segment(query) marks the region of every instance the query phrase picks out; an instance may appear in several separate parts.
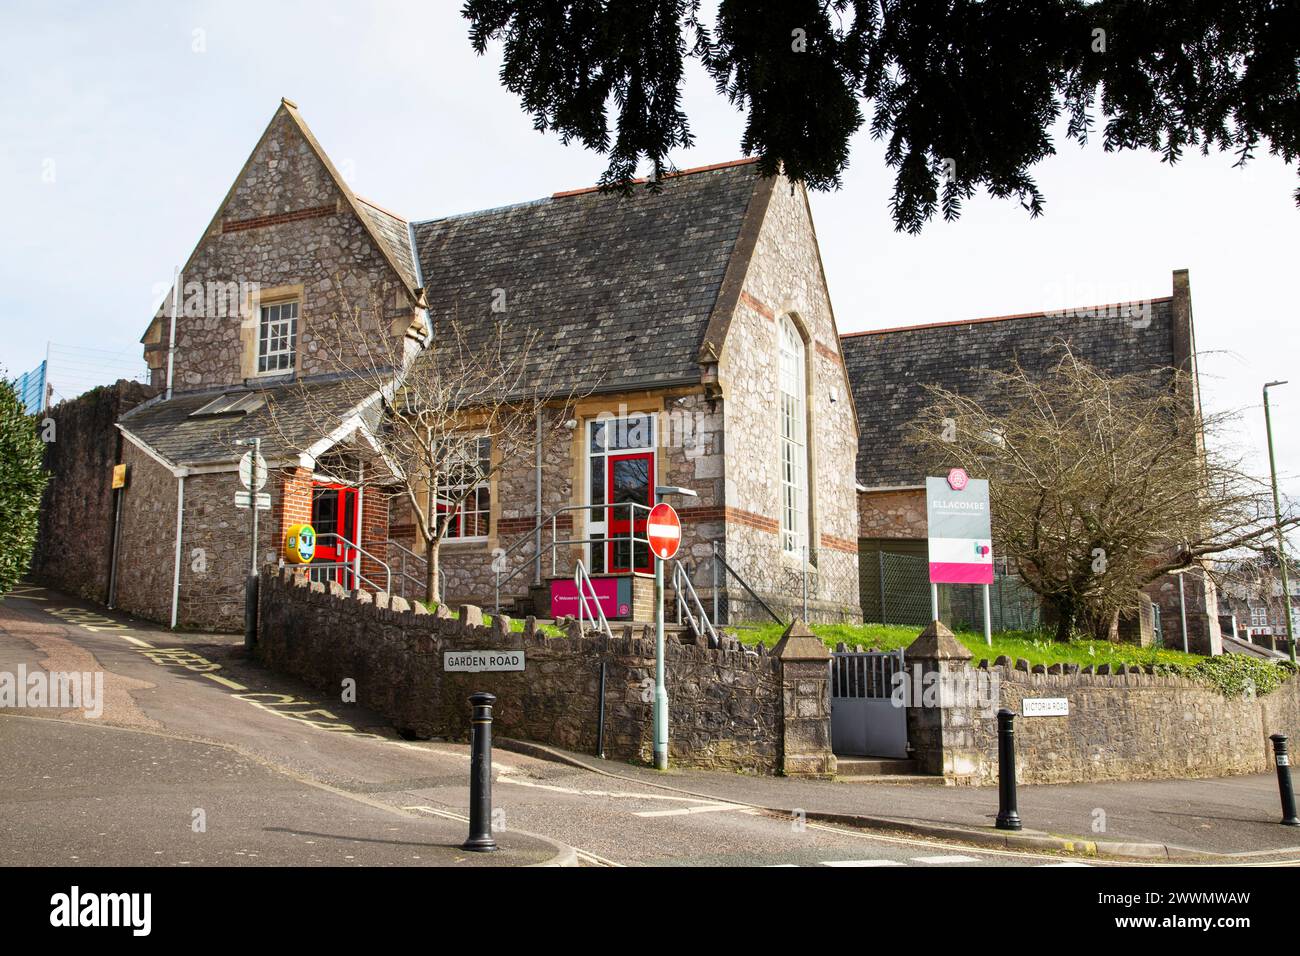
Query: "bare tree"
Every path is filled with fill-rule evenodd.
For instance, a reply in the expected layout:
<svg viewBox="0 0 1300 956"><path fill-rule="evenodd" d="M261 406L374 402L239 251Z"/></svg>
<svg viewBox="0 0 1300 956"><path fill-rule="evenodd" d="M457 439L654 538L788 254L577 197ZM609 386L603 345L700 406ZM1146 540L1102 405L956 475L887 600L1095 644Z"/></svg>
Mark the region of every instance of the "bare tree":
<svg viewBox="0 0 1300 956"><path fill-rule="evenodd" d="M481 521L478 505L483 486L533 453L536 443L563 427L576 396L553 385L535 330L514 328L504 315L468 320L456 315L435 322L426 334L411 331L403 338L387 334L384 307L373 301L368 308L356 307L335 318L320 345L326 351L329 373L301 381L289 390L288 400L273 404L273 420L282 443L304 452L324 439L353 432L342 453L332 455L329 471L350 481L387 484L395 498L406 502L425 552L424 599L440 603L440 546L450 536L479 533L463 523Z"/></svg>
<svg viewBox="0 0 1300 956"><path fill-rule="evenodd" d="M1204 566L1212 556L1250 544L1271 532L1266 484L1249 475L1216 441L1232 423L1234 415L1202 415L1191 400L1190 380L1173 370L1116 376L1104 374L1063 347L1061 360L1045 375L1031 375L1017 364L1010 372L983 371L991 386L976 398L938 387L928 387L931 399L908 438L930 468L962 466L976 476L989 478L993 532L997 546L1017 564L1021 577L1055 615L1057 640L1066 641L1080 628L1114 640L1120 612L1136 610L1139 590L1167 573Z"/></svg>

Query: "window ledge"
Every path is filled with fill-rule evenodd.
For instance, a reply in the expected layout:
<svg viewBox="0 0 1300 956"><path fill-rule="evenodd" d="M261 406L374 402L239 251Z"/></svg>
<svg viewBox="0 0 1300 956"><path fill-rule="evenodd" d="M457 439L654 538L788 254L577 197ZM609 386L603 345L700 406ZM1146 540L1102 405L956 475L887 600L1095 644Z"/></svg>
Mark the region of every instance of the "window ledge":
<svg viewBox="0 0 1300 956"><path fill-rule="evenodd" d="M487 545L491 543L491 538L487 537L459 537L455 538L445 538L441 543L440 547L444 548L450 547L460 550L470 550Z"/></svg>

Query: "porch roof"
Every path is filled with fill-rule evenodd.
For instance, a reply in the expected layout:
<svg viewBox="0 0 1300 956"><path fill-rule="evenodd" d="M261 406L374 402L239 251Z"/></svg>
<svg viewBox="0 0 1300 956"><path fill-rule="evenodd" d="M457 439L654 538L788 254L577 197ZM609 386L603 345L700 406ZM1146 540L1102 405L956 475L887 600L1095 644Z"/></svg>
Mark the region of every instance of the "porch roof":
<svg viewBox="0 0 1300 956"><path fill-rule="evenodd" d="M235 445L236 441L260 436L263 457L273 463L295 458L319 443L322 451L332 444L328 437L342 427L374 393L355 380L334 379L256 389L239 386L177 394L171 400L154 399L131 410L120 418L120 427L174 467L193 467L234 463L247 449ZM261 398L261 404L246 413L199 415L193 414L225 395Z"/></svg>
<svg viewBox="0 0 1300 956"><path fill-rule="evenodd" d="M638 184L629 196L582 190L532 202L413 224L436 351L442 330L455 323L468 339L491 340L500 321L508 343L533 340L529 379L556 393L644 389L700 379L698 352L752 196L761 181L752 162L746 161L667 176L656 193Z"/></svg>

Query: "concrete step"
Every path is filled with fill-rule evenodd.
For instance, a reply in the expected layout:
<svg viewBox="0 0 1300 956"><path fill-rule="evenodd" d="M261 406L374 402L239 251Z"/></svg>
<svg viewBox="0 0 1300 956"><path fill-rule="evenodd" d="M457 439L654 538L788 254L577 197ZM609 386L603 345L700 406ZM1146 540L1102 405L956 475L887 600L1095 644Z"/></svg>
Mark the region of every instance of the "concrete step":
<svg viewBox="0 0 1300 956"><path fill-rule="evenodd" d="M894 776L918 776L916 761L911 759L879 758L860 756L837 756L837 775L841 777Z"/></svg>
<svg viewBox="0 0 1300 956"><path fill-rule="evenodd" d="M957 785L956 782L939 775L903 775L880 774L861 776L836 776L838 783L863 786L878 785L943 786Z"/></svg>

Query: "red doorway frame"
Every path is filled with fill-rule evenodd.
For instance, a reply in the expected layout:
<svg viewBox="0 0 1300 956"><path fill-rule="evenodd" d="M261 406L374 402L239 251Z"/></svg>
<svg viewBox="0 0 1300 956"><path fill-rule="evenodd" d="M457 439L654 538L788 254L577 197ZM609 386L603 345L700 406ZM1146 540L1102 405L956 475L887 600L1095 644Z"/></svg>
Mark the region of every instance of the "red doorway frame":
<svg viewBox="0 0 1300 956"><path fill-rule="evenodd" d="M335 539L320 540L321 533L331 533L329 529L325 532L318 525L318 497L321 492L334 492L337 498L335 527L331 530L353 544L359 546L358 523L359 489L338 483L312 483L312 524L318 535L314 562L353 564L358 554L355 548L343 545ZM327 577L347 586L352 577L347 568L340 567L327 571Z"/></svg>
<svg viewBox="0 0 1300 956"><path fill-rule="evenodd" d="M645 537L647 512L637 512L631 508L614 503L614 473L617 463L632 460L643 460L647 462L646 501L642 503L648 507L653 506L655 475L655 453L651 449L615 455L611 454L606 456L606 492L605 499L608 503L606 518L607 556L606 567L610 573L627 573L632 572L653 573L653 559L647 544L640 547L634 542L631 547L629 567L615 559L620 537L625 543L630 531L633 536ZM638 550L644 551L644 563L637 565L636 560Z"/></svg>

